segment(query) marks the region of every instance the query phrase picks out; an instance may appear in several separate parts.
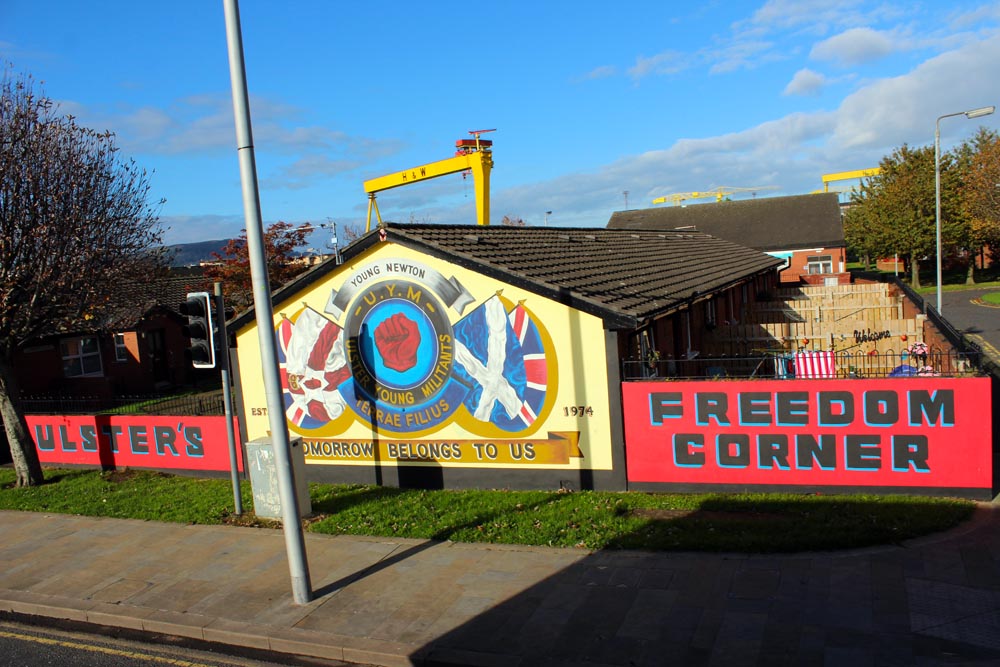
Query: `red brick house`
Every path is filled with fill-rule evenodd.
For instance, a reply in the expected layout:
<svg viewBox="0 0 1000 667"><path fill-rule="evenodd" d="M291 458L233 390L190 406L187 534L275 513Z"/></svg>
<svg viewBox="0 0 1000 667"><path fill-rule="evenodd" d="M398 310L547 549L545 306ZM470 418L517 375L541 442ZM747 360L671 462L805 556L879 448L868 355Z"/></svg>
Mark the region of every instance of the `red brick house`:
<svg viewBox="0 0 1000 667"><path fill-rule="evenodd" d="M851 282L846 267L846 244L837 193L820 193L784 197L773 197L683 206L675 206L614 212L608 224L609 229L634 229L647 231L694 230L765 252L786 262L780 273L781 284L841 284Z"/></svg>
<svg viewBox="0 0 1000 667"><path fill-rule="evenodd" d="M117 396L154 393L195 383L202 377L184 357L188 342L181 329L187 320L179 314L178 307L188 291L199 291L209 289L202 274L163 278L155 283L138 306L120 311L111 320L93 328L54 333L24 345L15 355L13 365L22 394L26 396L69 396L105 399Z"/></svg>

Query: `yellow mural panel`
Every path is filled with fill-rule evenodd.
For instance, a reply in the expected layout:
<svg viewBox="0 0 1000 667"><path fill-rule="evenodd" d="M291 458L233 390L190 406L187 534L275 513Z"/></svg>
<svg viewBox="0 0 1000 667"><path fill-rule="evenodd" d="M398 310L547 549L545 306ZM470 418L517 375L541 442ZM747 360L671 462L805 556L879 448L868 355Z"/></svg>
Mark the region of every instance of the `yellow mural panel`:
<svg viewBox="0 0 1000 667"><path fill-rule="evenodd" d="M612 467L605 335L600 319L520 288L394 243L382 243L275 307L275 326L286 420L291 434L302 436L308 463L345 465L396 464L462 467L516 467L608 470ZM251 325L236 333L248 439L266 436L269 426L263 386L252 379L262 377L257 328Z"/></svg>

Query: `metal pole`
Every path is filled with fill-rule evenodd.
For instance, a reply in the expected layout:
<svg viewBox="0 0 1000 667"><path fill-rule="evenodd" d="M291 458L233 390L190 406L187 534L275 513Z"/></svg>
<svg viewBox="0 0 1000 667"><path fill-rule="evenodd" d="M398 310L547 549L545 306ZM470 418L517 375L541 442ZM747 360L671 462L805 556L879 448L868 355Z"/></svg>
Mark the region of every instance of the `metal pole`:
<svg viewBox="0 0 1000 667"><path fill-rule="evenodd" d="M941 119L963 115L971 119L993 114L996 106L988 106L939 116L935 123L935 189L936 211L936 240L937 262L937 309L939 316L942 311L942 267L941 244L941 210L940 187L940 138L939 125Z"/></svg>
<svg viewBox="0 0 1000 667"><path fill-rule="evenodd" d="M339 240L337 230L337 223L332 221L333 235L333 239L335 259L335 263L339 266L342 262L339 248Z"/></svg>
<svg viewBox="0 0 1000 667"><path fill-rule="evenodd" d="M221 375L224 403L224 413L226 421L226 428L229 453L235 512L237 516L242 516L242 501L233 422L233 411L230 378L229 347L222 291L220 282L214 282L214 288L216 319L218 325L219 335L216 340L222 342L218 345L217 356L221 362Z"/></svg>
<svg viewBox="0 0 1000 667"><path fill-rule="evenodd" d="M934 146L935 150L934 154L935 162L935 204L936 262L936 306L939 316L942 310L942 265L941 232L941 209L940 186L940 141L939 124L942 117L937 118L935 125L935 142Z"/></svg>
<svg viewBox="0 0 1000 667"><path fill-rule="evenodd" d="M297 604L307 604L312 598L311 586L292 468L288 433L279 377L272 305L263 240L264 235L259 202L238 4L236 0L223 0L224 5L232 90L248 247L255 313L260 345L263 379L282 510L283 527L294 599Z"/></svg>

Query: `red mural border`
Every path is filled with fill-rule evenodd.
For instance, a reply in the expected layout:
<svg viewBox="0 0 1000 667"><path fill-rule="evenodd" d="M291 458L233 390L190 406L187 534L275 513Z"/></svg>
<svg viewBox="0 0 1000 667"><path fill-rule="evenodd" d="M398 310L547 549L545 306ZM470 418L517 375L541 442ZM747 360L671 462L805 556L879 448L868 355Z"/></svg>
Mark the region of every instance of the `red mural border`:
<svg viewBox="0 0 1000 667"><path fill-rule="evenodd" d="M631 382L622 384L628 482L637 483L719 484L872 487L984 488L992 487L992 450L991 383L989 378L927 378L870 380L806 380L671 382Z"/></svg>
<svg viewBox="0 0 1000 667"><path fill-rule="evenodd" d="M230 471L230 465L225 416L110 416L76 415L71 416L27 415L26 420L41 462L47 465L85 465L193 471ZM234 417L235 445L240 448L238 423ZM242 472L242 456L238 456L238 467Z"/></svg>

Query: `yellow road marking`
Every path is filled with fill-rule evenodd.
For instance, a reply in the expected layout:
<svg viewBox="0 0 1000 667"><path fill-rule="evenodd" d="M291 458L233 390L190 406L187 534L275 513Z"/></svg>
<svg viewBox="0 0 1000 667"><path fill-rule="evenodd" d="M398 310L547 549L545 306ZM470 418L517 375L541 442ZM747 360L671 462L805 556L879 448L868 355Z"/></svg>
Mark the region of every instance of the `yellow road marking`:
<svg viewBox="0 0 1000 667"><path fill-rule="evenodd" d="M58 646L123 657L147 660L182 667L213 667L206 664L140 653L81 643L9 632L0 630L0 637L10 638L50 645Z"/></svg>

